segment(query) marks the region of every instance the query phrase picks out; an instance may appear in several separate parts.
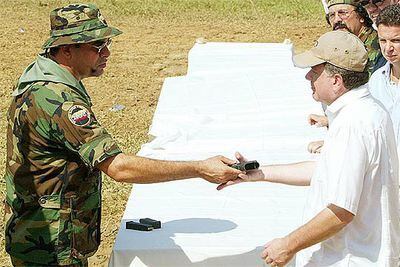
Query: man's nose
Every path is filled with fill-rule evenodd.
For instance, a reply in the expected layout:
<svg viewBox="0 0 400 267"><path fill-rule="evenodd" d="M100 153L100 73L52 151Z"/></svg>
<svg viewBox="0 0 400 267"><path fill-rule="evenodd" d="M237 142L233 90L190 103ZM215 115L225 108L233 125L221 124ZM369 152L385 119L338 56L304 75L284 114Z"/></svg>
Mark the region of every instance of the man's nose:
<svg viewBox="0 0 400 267"><path fill-rule="evenodd" d="M391 42L387 42L386 45L386 47L385 47L387 51L393 51L394 49L393 43Z"/></svg>
<svg viewBox="0 0 400 267"><path fill-rule="evenodd" d="M366 11L367 9L368 14L372 14L378 11L376 10L378 9L376 5L374 4L367 4L369 5L365 6Z"/></svg>
<svg viewBox="0 0 400 267"><path fill-rule="evenodd" d="M341 22L344 20L337 14L339 13L335 13L332 23L333 25L337 23Z"/></svg>

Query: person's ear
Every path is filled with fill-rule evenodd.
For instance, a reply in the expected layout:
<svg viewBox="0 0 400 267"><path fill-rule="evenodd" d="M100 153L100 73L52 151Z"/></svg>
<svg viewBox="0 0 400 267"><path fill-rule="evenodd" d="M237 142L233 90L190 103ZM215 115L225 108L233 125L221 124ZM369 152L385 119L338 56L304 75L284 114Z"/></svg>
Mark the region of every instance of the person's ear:
<svg viewBox="0 0 400 267"><path fill-rule="evenodd" d="M343 78L340 74L335 74L332 76L333 80L333 90L335 94L339 96L341 95L347 90L344 85Z"/></svg>
<svg viewBox="0 0 400 267"><path fill-rule="evenodd" d="M332 75L332 84L333 90L336 95L340 95L343 85L343 80L342 75L335 73L337 74Z"/></svg>
<svg viewBox="0 0 400 267"><path fill-rule="evenodd" d="M72 56L72 51L71 51L73 46L71 45L65 45L60 47L60 51L64 57L68 58L69 60Z"/></svg>

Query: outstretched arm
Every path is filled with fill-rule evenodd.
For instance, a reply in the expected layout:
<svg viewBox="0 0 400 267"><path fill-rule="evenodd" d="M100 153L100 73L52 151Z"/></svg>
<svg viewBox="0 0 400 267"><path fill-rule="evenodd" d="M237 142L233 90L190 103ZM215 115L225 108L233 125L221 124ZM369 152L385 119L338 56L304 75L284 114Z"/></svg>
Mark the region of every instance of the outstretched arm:
<svg viewBox="0 0 400 267"><path fill-rule="evenodd" d="M189 178L200 177L212 183L223 183L236 178L242 172L227 166L227 165L236 162L222 156L218 156L204 160L198 161L170 161L156 160L132 155L128 155L121 153L104 161L97 166L99 169L115 180L120 182L139 183L151 183L162 182L185 179Z"/></svg>
<svg viewBox="0 0 400 267"><path fill-rule="evenodd" d="M304 161L306 162L301 162L289 164L273 165L265 166L261 168L262 172L263 172L264 176L263 180L266 181L276 183L280 183L289 185L306 186L310 185L310 181L315 168L315 161ZM240 177L246 174L242 174L238 176Z"/></svg>
<svg viewBox="0 0 400 267"><path fill-rule="evenodd" d="M306 161L308 162L303 162L288 164L274 165L270 165L262 166L257 170L249 171L246 173L239 174L238 178L236 179L220 185L216 188L219 190L231 185L243 182L247 182L264 181L276 183L288 184L289 185L306 186L310 184L310 181L315 168L315 161ZM239 161L246 161L240 153L236 153L236 156Z"/></svg>

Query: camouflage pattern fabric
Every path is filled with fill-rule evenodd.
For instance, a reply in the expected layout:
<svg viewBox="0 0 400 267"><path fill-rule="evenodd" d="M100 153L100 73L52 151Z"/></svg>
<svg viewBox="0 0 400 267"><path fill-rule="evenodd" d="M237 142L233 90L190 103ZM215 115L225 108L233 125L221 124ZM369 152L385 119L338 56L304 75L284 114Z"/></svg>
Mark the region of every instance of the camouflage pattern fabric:
<svg viewBox="0 0 400 267"><path fill-rule="evenodd" d="M7 159L5 176L7 193L6 198L6 250L14 261L29 262L41 265L82 265L90 255L94 254L100 242L101 194L101 172L95 168L102 161L121 152L114 140L99 124L92 110L90 99L83 87L79 90L60 83L39 81L32 84L28 89L13 99L7 115L8 124L7 135Z"/></svg>
<svg viewBox="0 0 400 267"><path fill-rule="evenodd" d="M52 264L40 264L29 261L22 261L19 259L18 259L11 257L11 261L13 265L13 266L20 267L27 267L25 266L34 267L43 267L56 266L60 266L56 263ZM82 260L80 263L65 265L65 267L87 267L88 265L88 261L86 260Z"/></svg>
<svg viewBox="0 0 400 267"><path fill-rule="evenodd" d="M379 58L383 56L382 55L380 49L378 35L376 31L372 28L364 28L358 37L362 40L365 45L368 53L368 62L367 66L370 77L375 69L375 66L379 60Z"/></svg>
<svg viewBox="0 0 400 267"><path fill-rule="evenodd" d="M53 10L50 15L50 22L51 26L50 37L43 45L43 49L69 44L86 43L109 38L116 36L122 33L121 31L116 28L109 26L97 7L92 4L71 4L67 6Z"/></svg>

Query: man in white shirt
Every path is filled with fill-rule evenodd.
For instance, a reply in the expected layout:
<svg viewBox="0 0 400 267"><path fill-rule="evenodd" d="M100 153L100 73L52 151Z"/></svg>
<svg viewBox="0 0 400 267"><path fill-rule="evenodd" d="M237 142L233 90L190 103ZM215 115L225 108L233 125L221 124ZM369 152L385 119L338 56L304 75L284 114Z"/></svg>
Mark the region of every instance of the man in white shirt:
<svg viewBox="0 0 400 267"><path fill-rule="evenodd" d="M311 185L304 212L303 225L286 236L272 240L266 244L262 256L266 263L275 266L285 266L296 254L296 266L398 266L400 249L399 205L398 196L398 160L392 124L387 112L370 94L367 86L368 74L366 69L367 53L363 44L355 35L342 31L333 31L322 35L312 49L293 58L297 67L312 67L305 77L310 81L314 99L327 105L327 113L330 127L319 159L315 162L304 162L282 165L266 165L258 170L240 174L238 179L219 186L219 190L226 186L246 181L264 181L302 186ZM236 154L240 161L245 160L241 155Z"/></svg>
<svg viewBox="0 0 400 267"><path fill-rule="evenodd" d="M380 13L376 21L378 29L379 42L384 56L387 60L386 65L377 70L371 77L369 84L371 94L382 103L389 112L393 123L398 151L400 151L400 142L399 138L400 134L400 87L399 83L400 79L400 4L389 6Z"/></svg>

